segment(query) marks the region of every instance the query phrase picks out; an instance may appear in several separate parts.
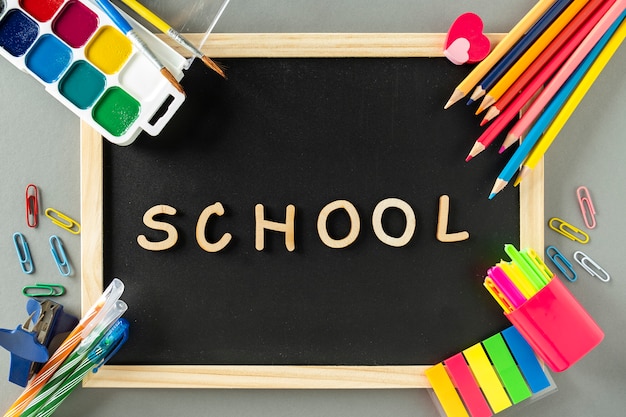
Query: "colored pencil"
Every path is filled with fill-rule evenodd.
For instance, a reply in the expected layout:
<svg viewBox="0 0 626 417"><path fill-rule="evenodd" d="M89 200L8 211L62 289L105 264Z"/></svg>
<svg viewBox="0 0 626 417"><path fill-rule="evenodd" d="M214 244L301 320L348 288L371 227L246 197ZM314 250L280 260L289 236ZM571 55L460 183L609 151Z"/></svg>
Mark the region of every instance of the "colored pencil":
<svg viewBox="0 0 626 417"><path fill-rule="evenodd" d="M180 93L184 94L184 89L172 74L141 38L127 21L109 0L93 0L109 17L117 27L137 48L161 73Z"/></svg>
<svg viewBox="0 0 626 417"><path fill-rule="evenodd" d="M557 0L535 24L524 35L491 70L481 81L472 94L468 104L470 104L485 94L505 72L515 63L528 47L534 43L535 41L564 10L572 0Z"/></svg>
<svg viewBox="0 0 626 417"><path fill-rule="evenodd" d="M136 0L120 0L147 21L190 52L196 57L200 59L209 68L210 68L224 78L226 78L224 70L216 63L205 55L189 41L162 19L146 7Z"/></svg>
<svg viewBox="0 0 626 417"><path fill-rule="evenodd" d="M608 29L618 18L626 6L626 0L617 0L609 10L600 20L569 58L558 72L554 76L537 98L529 107L525 113L510 131L505 142L512 143L516 141L527 130L565 82ZM505 178L500 178L500 186L502 186L502 182Z"/></svg>
<svg viewBox="0 0 626 417"><path fill-rule="evenodd" d="M589 0L574 0L550 25L522 55L505 73L486 94L476 113L477 115L493 104L521 75L557 37L577 15L582 16L578 13L589 3Z"/></svg>
<svg viewBox="0 0 626 417"><path fill-rule="evenodd" d="M494 48L488 56L483 60L458 84L444 108L446 109L467 95L470 91L508 51L545 12L554 4L556 0L539 0L535 5L508 33Z"/></svg>
<svg viewBox="0 0 626 417"><path fill-rule="evenodd" d="M582 71L584 75L554 119L542 137L539 143L533 149L524 163L514 185L518 185L521 180L532 170L543 156L571 115L577 107L604 68L626 37L626 13L622 13L621 22L618 29L601 51L590 67L586 72Z"/></svg>
<svg viewBox="0 0 626 417"><path fill-rule="evenodd" d="M104 292L67 337L43 366L41 370L31 379L23 392L4 414L4 417L18 417L29 404L64 361L70 354L88 334L86 331L90 331L101 318L101 313L109 308L120 297L124 287L122 282L118 279L114 279Z"/></svg>
<svg viewBox="0 0 626 417"><path fill-rule="evenodd" d="M484 119L481 123L481 126L492 120L521 92L543 68L547 66L551 59L555 58L560 50L563 48L574 50L616 0L592 0L581 12L557 37L500 98L488 109ZM561 54L563 61L567 58L568 54Z"/></svg>

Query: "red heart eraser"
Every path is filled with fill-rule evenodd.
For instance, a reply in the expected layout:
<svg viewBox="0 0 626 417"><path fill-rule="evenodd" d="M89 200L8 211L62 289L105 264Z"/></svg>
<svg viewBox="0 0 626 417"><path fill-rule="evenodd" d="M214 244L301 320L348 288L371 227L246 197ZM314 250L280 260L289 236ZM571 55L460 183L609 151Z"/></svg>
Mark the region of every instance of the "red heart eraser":
<svg viewBox="0 0 626 417"><path fill-rule="evenodd" d="M486 57L490 51L491 45L489 40L483 33L483 23L480 17L473 13L464 13L455 20L451 26L448 32L445 43L444 53L451 61L457 65L465 63L475 63L480 61ZM465 45L465 42L454 42L462 38L466 39L469 43L469 48L464 51L464 47L460 47L460 45Z"/></svg>

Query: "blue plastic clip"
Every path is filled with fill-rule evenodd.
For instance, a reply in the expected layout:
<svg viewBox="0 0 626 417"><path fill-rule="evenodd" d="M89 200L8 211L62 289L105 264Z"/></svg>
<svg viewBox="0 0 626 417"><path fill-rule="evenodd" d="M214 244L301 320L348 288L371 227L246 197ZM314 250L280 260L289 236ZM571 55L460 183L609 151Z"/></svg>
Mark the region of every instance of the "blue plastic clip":
<svg viewBox="0 0 626 417"><path fill-rule="evenodd" d="M19 232L13 233L13 240L20 264L21 269L25 274L29 274L33 273L35 268L32 259L28 244L23 234Z"/></svg>
<svg viewBox="0 0 626 417"><path fill-rule="evenodd" d="M69 276L72 271L68 259L64 250L62 242L58 236L53 235L49 238L50 248L51 252L54 259L57 267L59 271L62 276Z"/></svg>
<svg viewBox="0 0 626 417"><path fill-rule="evenodd" d="M553 246L548 246L546 249L546 254L557 267L569 281L573 282L577 280L577 275L573 267L573 266L557 248Z"/></svg>

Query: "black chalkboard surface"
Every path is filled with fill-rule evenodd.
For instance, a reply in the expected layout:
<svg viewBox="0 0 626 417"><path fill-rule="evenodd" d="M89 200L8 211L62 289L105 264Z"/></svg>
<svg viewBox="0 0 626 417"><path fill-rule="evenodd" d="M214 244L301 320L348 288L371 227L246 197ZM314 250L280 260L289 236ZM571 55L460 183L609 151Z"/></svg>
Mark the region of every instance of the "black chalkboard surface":
<svg viewBox="0 0 626 417"><path fill-rule="evenodd" d="M182 81L189 98L159 137L141 136L130 148L103 143L103 286L116 276L127 284L123 299L131 306L126 314L132 325L132 337L111 363L123 369L127 366L261 365L266 366L414 366L437 362L505 328L508 322L481 283L487 268L502 257L504 243L520 244L520 195L513 186L491 201L486 197L506 160L490 149L467 164L464 159L481 130L472 109L459 105L444 111L443 104L470 67L456 67L444 58L242 58L221 60L229 76L225 81L195 63ZM388 198L400 198L412 208L418 222L409 244L399 247L388 246L374 234L372 215L377 203ZM321 210L335 200L348 200L359 213L359 237L346 248L332 249L321 241L316 224ZM153 241L163 240L166 234L148 227L142 221L145 211L158 204L175 207L177 214L157 217L178 229L178 241L170 250L148 251L136 242L140 234ZM263 204L266 219L284 223L286 206L295 205L295 251L286 250L284 233L266 230L264 250L255 249L255 205ZM201 211L218 201L224 206L225 215L211 217L204 232L207 241L216 241L227 232L233 237L224 250L209 254L196 242L196 228ZM469 240L443 243L436 238L439 198L444 194L450 196L449 232L468 231ZM396 238L406 230L406 215L392 207L381 216L384 233ZM345 210L331 212L326 225L329 235L337 240L347 235L351 225Z"/></svg>

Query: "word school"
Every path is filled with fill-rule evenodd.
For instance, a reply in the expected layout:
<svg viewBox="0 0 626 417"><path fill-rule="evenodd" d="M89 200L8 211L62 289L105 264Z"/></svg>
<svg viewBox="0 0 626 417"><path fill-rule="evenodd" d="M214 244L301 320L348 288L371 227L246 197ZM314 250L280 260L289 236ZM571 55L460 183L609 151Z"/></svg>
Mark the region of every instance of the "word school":
<svg viewBox="0 0 626 417"><path fill-rule="evenodd" d="M375 206L372 216L372 226L375 234L380 241L392 247L402 247L409 243L416 229L416 216L411 206L403 200L396 198L388 198L381 201ZM320 239L328 247L337 249L346 248L355 242L359 236L361 225L360 216L354 205L346 200L337 200L328 204L320 211L317 221L317 231ZM166 233L166 238L159 241L151 241L144 234L137 236L137 242L143 249L151 251L162 251L174 247L178 240L178 231L175 226L165 221L157 220L156 217L165 215L174 216L178 210L168 205L156 205L145 212L143 222L148 228ZM285 219L283 223L265 219L265 207L259 203L255 207L255 247L259 252L265 249L265 230L284 233L285 246L288 251L295 251L295 217L296 209L294 205L287 205L285 212ZM224 216L225 210L220 201L208 206L201 212L196 225L196 241L205 252L216 253L226 248L232 239L231 233L224 233L216 242L209 242L204 234L210 219L215 216ZM468 239L470 234L466 231L448 233L448 217L450 209L449 195L442 195L439 200L439 207L436 234L437 239L442 242L455 242ZM405 218L405 227L403 233L397 237L391 236L384 230L382 220L385 211L392 208L401 210ZM330 214L342 209L349 217L350 229L346 236L339 238L331 237L326 226Z"/></svg>

